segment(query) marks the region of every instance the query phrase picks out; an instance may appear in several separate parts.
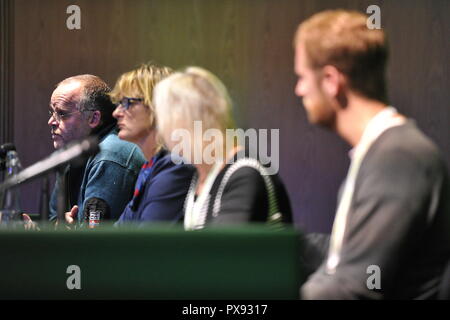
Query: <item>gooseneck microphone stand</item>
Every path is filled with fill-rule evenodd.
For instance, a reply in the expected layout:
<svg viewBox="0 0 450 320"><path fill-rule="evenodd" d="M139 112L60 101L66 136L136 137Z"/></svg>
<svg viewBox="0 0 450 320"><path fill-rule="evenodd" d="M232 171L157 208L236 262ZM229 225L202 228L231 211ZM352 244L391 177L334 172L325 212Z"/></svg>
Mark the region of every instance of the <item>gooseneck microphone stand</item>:
<svg viewBox="0 0 450 320"><path fill-rule="evenodd" d="M65 221L64 217L66 209L67 197L67 182L64 169L68 163L72 163L76 164L92 155L94 155L99 151L98 140L97 136L92 136L78 143L71 144L61 150L57 150L48 157L32 165L6 180L0 186L0 195L4 190L15 187L21 184L39 177L51 171L56 170L60 180L60 187L57 200L57 215L58 221L63 222Z"/></svg>
<svg viewBox="0 0 450 320"><path fill-rule="evenodd" d="M5 175L4 173L6 169L6 159L8 151L15 151L16 149L15 145L12 143L5 143L0 146L0 183L4 182ZM3 191L0 191L0 208L1 210L4 206L4 196L5 196Z"/></svg>
<svg viewBox="0 0 450 320"><path fill-rule="evenodd" d="M47 222L49 217L49 203L50 199L49 192L49 180L48 175L43 178L43 179L41 187L41 193L39 206L40 218L41 222Z"/></svg>
<svg viewBox="0 0 450 320"><path fill-rule="evenodd" d="M63 224L65 220L64 216L66 211L67 199L67 177L65 173L65 166L59 166L57 169L57 178L59 181L59 191L57 195L57 217L58 225Z"/></svg>

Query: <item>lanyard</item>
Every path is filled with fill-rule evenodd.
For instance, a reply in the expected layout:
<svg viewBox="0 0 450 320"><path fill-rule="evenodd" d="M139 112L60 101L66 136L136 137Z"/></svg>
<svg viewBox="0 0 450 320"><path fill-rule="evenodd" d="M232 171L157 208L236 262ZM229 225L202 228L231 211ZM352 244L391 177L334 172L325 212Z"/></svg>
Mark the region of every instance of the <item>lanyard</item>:
<svg viewBox="0 0 450 320"><path fill-rule="evenodd" d="M367 152L375 140L385 131L392 127L404 124L405 120L399 117L396 109L392 107L387 107L376 115L369 123L365 129L360 142L356 147L345 182L343 194L338 206L336 216L331 235L329 252L327 260L327 274L335 274L336 268L340 261L340 252L342 248L347 218L352 200L357 175L361 164Z"/></svg>

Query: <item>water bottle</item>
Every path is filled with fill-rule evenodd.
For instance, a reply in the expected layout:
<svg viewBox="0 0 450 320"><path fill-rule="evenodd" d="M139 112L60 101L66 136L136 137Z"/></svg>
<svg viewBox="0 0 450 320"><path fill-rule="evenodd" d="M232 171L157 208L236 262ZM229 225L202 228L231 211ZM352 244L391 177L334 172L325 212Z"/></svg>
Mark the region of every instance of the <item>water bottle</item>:
<svg viewBox="0 0 450 320"><path fill-rule="evenodd" d="M0 208L0 226L3 228L13 228L21 222L20 196L20 192L18 187L14 187L5 191L4 195L4 199L3 208ZM10 178L14 176L19 173L21 167L17 152L13 150L7 152L6 159L6 171L5 180Z"/></svg>

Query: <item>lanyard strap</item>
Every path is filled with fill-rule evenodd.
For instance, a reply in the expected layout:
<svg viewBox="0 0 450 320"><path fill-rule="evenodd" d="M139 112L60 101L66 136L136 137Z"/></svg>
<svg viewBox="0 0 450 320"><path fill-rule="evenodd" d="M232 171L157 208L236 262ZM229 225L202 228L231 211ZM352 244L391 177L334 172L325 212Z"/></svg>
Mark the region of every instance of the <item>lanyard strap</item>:
<svg viewBox="0 0 450 320"><path fill-rule="evenodd" d="M263 179L266 189L268 197L268 215L267 219L268 224L276 227L282 226L282 214L279 209L277 196L275 188L270 175L264 166L262 166L258 160L251 158L241 158L228 169L223 178L219 186L217 194L214 200L213 211L212 216L216 218L219 214L221 207L221 201L223 193L228 182L231 177L235 172L244 167L248 167L253 168L258 171Z"/></svg>

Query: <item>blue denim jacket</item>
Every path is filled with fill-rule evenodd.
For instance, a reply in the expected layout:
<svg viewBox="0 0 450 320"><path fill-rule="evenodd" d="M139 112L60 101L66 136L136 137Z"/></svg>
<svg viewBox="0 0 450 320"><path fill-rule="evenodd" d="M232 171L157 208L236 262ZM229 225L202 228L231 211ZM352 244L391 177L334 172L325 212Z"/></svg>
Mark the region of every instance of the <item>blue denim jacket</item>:
<svg viewBox="0 0 450 320"><path fill-rule="evenodd" d="M100 152L89 158L85 166L77 202L78 208L78 219L79 223L83 223L83 210L87 200L94 198L102 199L109 205L111 212L111 220L117 220L132 196L135 183L142 165L145 161L143 154L135 144L121 140L117 135L117 128L113 128L110 132L105 135L99 144ZM57 193L59 189L59 183L56 181L50 202L50 219L54 219L57 214Z"/></svg>

